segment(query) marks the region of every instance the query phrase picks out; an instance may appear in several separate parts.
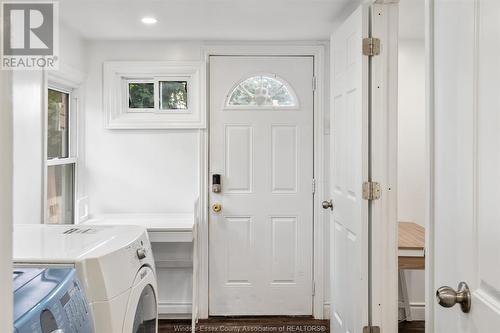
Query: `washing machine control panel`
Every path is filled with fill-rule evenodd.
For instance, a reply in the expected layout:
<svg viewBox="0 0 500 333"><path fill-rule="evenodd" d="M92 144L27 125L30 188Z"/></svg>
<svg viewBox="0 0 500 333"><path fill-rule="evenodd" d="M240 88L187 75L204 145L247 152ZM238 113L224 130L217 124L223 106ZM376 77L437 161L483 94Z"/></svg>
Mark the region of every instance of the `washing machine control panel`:
<svg viewBox="0 0 500 333"><path fill-rule="evenodd" d="M17 272L23 273L23 279L19 280L14 279L14 332L19 333L41 333L64 332L94 333L93 320L90 309L74 268L52 268L36 269L31 268L16 268Z"/></svg>
<svg viewBox="0 0 500 333"><path fill-rule="evenodd" d="M89 308L80 285L75 282L71 288L60 298L60 303L63 309L69 325L75 332L82 332L82 328L86 326L86 322L89 318Z"/></svg>

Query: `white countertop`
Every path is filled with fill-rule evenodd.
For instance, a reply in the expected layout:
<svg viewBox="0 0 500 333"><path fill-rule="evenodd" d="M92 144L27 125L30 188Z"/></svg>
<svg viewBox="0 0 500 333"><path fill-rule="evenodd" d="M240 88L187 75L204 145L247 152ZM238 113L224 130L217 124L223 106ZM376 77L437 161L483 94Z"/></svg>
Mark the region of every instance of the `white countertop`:
<svg viewBox="0 0 500 333"><path fill-rule="evenodd" d="M141 237L145 232L144 228L136 226L82 225L84 226L66 225L30 224L16 224L14 227L13 240L14 238L13 254L14 262L35 263L73 263L90 258L100 257L115 251L120 248L124 248Z"/></svg>
<svg viewBox="0 0 500 333"><path fill-rule="evenodd" d="M82 223L89 225L138 225L147 229L149 233L152 242L157 241L187 241L193 237L193 230L195 222L194 214L104 214L102 215L94 216Z"/></svg>

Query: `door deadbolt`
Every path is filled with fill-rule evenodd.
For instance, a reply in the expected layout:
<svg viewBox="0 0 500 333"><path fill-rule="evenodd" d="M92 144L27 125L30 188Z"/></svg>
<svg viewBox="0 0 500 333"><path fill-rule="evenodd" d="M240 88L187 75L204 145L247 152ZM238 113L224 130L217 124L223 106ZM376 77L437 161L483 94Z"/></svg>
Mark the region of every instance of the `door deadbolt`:
<svg viewBox="0 0 500 333"><path fill-rule="evenodd" d="M213 174L212 177L212 192L215 193L220 193L222 189L221 184L221 175L219 174Z"/></svg>
<svg viewBox="0 0 500 333"><path fill-rule="evenodd" d="M212 208L213 212L218 213L222 210L222 205L219 203L214 203L212 206Z"/></svg>
<svg viewBox="0 0 500 333"><path fill-rule="evenodd" d="M452 288L448 286L441 287L436 291L436 295L438 303L442 306L448 308L453 307L456 303L460 304L461 308L464 313L469 313L471 306L471 294L468 285L464 282L460 282L458 286L458 290L456 291Z"/></svg>

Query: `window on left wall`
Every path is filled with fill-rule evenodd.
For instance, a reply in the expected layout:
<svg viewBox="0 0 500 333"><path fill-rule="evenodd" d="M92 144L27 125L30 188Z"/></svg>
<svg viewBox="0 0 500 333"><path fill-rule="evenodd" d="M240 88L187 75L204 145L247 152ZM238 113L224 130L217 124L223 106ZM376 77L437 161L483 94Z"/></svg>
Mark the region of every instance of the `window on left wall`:
<svg viewBox="0 0 500 333"><path fill-rule="evenodd" d="M46 146L47 156L46 196L47 200L46 205L46 223L51 224L74 224L75 196L75 173L77 160L72 153L71 144L72 133L71 110L71 92L53 88L49 88L47 95L48 99L47 106Z"/></svg>

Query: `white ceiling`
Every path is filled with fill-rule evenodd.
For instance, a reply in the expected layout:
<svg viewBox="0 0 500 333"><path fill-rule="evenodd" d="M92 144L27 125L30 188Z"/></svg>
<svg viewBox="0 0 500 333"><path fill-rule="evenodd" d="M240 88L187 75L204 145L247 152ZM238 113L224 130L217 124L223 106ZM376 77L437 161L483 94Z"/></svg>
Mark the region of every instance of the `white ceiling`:
<svg viewBox="0 0 500 333"><path fill-rule="evenodd" d="M399 7L399 32L400 38L407 39L423 39L425 36L425 8L424 6L425 0L400 0Z"/></svg>
<svg viewBox="0 0 500 333"><path fill-rule="evenodd" d="M195 40L296 40L327 39L335 26L359 4L361 0L187 0L60 0L60 17L63 22L78 32L86 39L115 40L162 39ZM143 25L140 20L145 16L152 16L158 19L158 24L151 26Z"/></svg>

